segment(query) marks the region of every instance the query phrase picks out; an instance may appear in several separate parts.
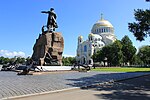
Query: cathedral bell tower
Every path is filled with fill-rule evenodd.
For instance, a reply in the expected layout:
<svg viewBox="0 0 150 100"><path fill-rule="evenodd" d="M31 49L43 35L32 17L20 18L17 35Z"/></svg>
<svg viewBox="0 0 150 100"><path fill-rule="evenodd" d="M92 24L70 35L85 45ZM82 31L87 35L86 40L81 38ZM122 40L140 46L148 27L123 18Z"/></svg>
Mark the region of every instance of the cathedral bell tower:
<svg viewBox="0 0 150 100"><path fill-rule="evenodd" d="M78 39L78 45L82 43L83 41L83 36L79 36Z"/></svg>

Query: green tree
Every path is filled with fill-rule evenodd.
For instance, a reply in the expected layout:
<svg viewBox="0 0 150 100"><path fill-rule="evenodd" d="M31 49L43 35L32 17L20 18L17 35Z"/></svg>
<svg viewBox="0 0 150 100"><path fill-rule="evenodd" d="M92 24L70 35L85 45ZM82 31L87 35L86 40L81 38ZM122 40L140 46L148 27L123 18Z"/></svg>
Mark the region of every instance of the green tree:
<svg viewBox="0 0 150 100"><path fill-rule="evenodd" d="M134 12L135 20L138 22L128 23L128 25L129 31L133 33L137 40L142 41L143 41L145 37L150 36L150 10L148 9L144 10L140 9L136 9L138 10L134 10Z"/></svg>
<svg viewBox="0 0 150 100"><path fill-rule="evenodd" d="M70 65L72 65L76 62L75 57L68 57L68 58Z"/></svg>
<svg viewBox="0 0 150 100"><path fill-rule="evenodd" d="M4 56L0 57L0 64L3 64L4 62L4 57L2 57Z"/></svg>
<svg viewBox="0 0 150 100"><path fill-rule="evenodd" d="M134 47L132 42L126 34L122 39L121 42L122 46L122 50L121 48L123 55L123 61L126 65L128 61L129 63L133 57L134 56L136 52L136 48Z"/></svg>
<svg viewBox="0 0 150 100"><path fill-rule="evenodd" d="M100 62L100 58L99 60L100 56L99 55L101 54L99 54L101 50L97 52L92 55L92 58L94 62Z"/></svg>
<svg viewBox="0 0 150 100"><path fill-rule="evenodd" d="M95 59L97 60L95 61L104 62L104 67L105 65L105 63L106 61L108 66L113 66L111 65L115 66L119 66L122 62L122 59L123 55L121 50L122 46L121 42L118 40L117 40L112 44L108 45L104 47L93 56L94 60Z"/></svg>
<svg viewBox="0 0 150 100"><path fill-rule="evenodd" d="M3 59L3 64L6 64L10 62L10 59L8 57Z"/></svg>
<svg viewBox="0 0 150 100"><path fill-rule="evenodd" d="M25 64L26 60L26 58L22 57L16 57L16 56L12 58L4 57L0 57L0 64L8 64L6 63L13 64L17 64L15 63L20 64Z"/></svg>
<svg viewBox="0 0 150 100"><path fill-rule="evenodd" d="M70 66L74 64L76 60L75 61L75 57L63 57L62 60L63 65L66 66Z"/></svg>
<svg viewBox="0 0 150 100"><path fill-rule="evenodd" d="M150 46L144 46L140 48L138 54L137 54L143 62L144 64L149 65L150 65Z"/></svg>
<svg viewBox="0 0 150 100"><path fill-rule="evenodd" d="M10 58L10 62L9 62L12 66L12 64L16 64L16 56L12 58Z"/></svg>
<svg viewBox="0 0 150 100"><path fill-rule="evenodd" d="M112 44L111 48L112 47L111 51L112 50L111 56L112 54L112 60L111 58L112 65L116 66L120 66L122 64L123 58L123 54L121 50L122 50L122 45L120 41L118 40L117 40Z"/></svg>
<svg viewBox="0 0 150 100"><path fill-rule="evenodd" d="M140 57L135 54L132 58L130 62L132 65L142 65L143 63L143 62L140 58Z"/></svg>
<svg viewBox="0 0 150 100"><path fill-rule="evenodd" d="M65 66L69 65L69 59L68 61L67 57L63 57L62 60L63 65Z"/></svg>
<svg viewBox="0 0 150 100"><path fill-rule="evenodd" d="M112 52L111 48L112 50L111 45L106 45L108 46L104 46L99 52L98 50L95 54L94 53L92 57L94 60L94 62L104 62L104 66L105 66L105 62L107 62L108 66L111 66L111 58L112 60L111 52L112 54L111 50Z"/></svg>
<svg viewBox="0 0 150 100"><path fill-rule="evenodd" d="M18 63L22 64L25 64L26 61L25 58L21 57L17 57L16 59L16 63L20 64Z"/></svg>

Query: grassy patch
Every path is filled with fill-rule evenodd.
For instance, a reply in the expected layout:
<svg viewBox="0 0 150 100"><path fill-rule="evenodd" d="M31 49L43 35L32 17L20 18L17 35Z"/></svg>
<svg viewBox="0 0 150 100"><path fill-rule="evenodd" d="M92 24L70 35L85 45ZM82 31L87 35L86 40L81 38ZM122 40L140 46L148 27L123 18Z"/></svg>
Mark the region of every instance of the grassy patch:
<svg viewBox="0 0 150 100"><path fill-rule="evenodd" d="M104 67L100 68L92 69L94 71L101 71L114 72L148 72L149 71L150 73L150 68L134 68L122 67L124 68L118 67Z"/></svg>

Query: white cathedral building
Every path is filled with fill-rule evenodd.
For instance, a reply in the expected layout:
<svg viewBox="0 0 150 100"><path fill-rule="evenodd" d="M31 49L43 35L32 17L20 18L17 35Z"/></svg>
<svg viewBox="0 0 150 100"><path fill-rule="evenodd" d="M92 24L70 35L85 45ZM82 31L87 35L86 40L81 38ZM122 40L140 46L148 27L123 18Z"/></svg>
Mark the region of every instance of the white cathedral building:
<svg viewBox="0 0 150 100"><path fill-rule="evenodd" d="M78 39L77 53L76 58L77 63L82 65L85 64L93 64L93 62L92 55L106 45L113 43L116 39L116 37L114 33L114 29L112 24L108 21L103 19L102 15L101 18L101 19L96 22L93 26L91 30L91 32L88 36L88 39L84 41L83 38L83 36L79 36Z"/></svg>

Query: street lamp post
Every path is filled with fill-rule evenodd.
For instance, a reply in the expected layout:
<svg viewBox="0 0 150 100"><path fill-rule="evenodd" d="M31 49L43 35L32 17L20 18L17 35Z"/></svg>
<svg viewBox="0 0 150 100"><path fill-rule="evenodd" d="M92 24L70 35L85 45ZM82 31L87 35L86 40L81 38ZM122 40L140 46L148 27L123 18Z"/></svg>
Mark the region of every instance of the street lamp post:
<svg viewBox="0 0 150 100"><path fill-rule="evenodd" d="M95 46L96 48L96 43L97 43L95 39L94 42L94 46L93 44L94 50L93 56L94 55L96 54ZM95 67L94 63L95 57L93 57L93 66L95 70Z"/></svg>

